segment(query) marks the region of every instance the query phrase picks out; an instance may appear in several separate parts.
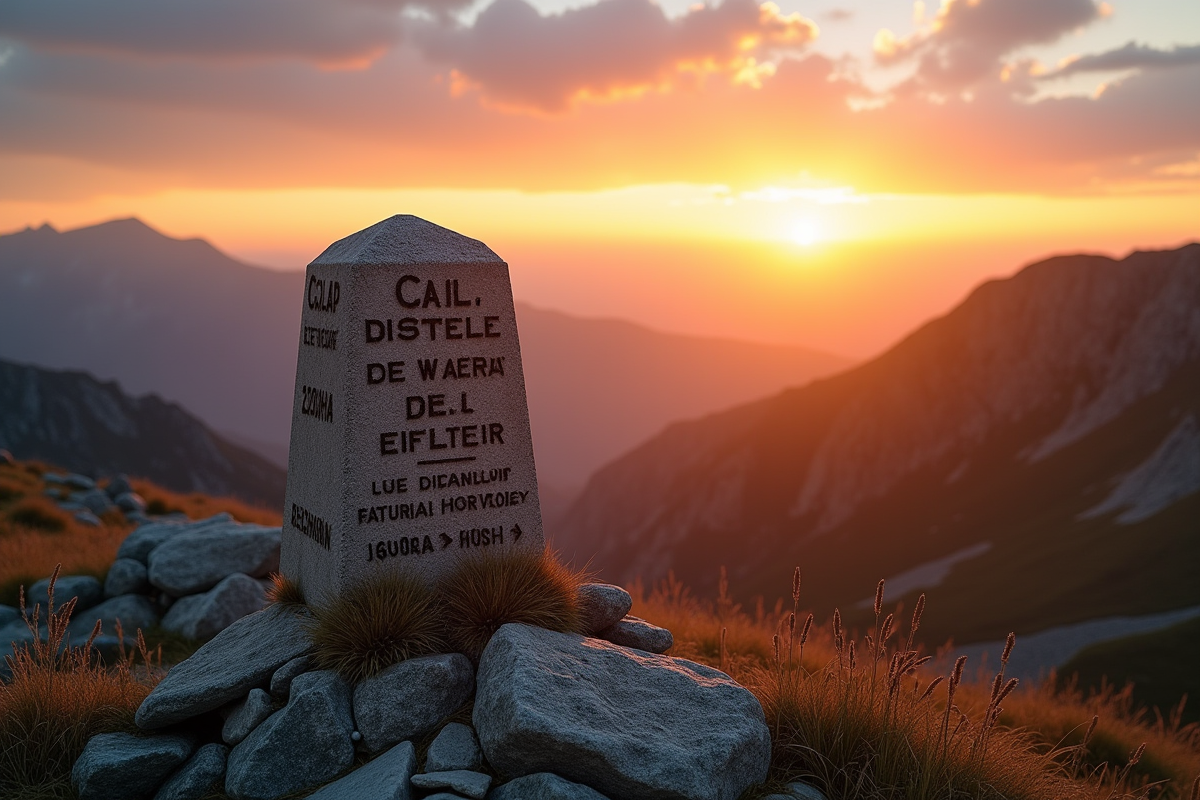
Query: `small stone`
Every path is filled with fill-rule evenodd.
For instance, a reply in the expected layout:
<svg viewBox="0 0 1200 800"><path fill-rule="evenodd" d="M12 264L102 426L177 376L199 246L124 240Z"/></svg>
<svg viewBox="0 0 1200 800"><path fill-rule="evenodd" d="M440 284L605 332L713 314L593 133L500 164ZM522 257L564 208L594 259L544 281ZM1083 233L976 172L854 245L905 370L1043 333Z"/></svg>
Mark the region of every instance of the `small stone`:
<svg viewBox="0 0 1200 800"><path fill-rule="evenodd" d="M68 632L75 644L81 644L92 631L97 620L101 621L103 632L115 634L118 620L124 634L134 635L138 629L147 630L158 623L159 616L153 601L143 595L129 594L109 599L81 613L76 612L68 626Z"/></svg>
<svg viewBox="0 0 1200 800"><path fill-rule="evenodd" d="M73 489L85 491L90 490L95 488L95 481L89 477L79 474L69 474L61 477L61 483Z"/></svg>
<svg viewBox="0 0 1200 800"><path fill-rule="evenodd" d="M652 625L642 620L627 616L616 624L600 632L597 637L618 645L635 649L654 654L661 654L673 647L673 636L669 630Z"/></svg>
<svg viewBox="0 0 1200 800"><path fill-rule="evenodd" d="M462 723L452 722L443 727L429 747L425 764L424 772L431 773L460 770L478 770L482 765L482 754L475 734L471 727Z"/></svg>
<svg viewBox="0 0 1200 800"><path fill-rule="evenodd" d="M349 684L333 671L318 671L305 674L294 680L288 704L261 724L230 753L226 779L226 791L236 800L268 800L318 787L347 771L353 766L355 749L350 737L353 727Z"/></svg>
<svg viewBox="0 0 1200 800"><path fill-rule="evenodd" d="M474 689L474 671L470 662L464 655L455 653L414 658L392 665L378 675L360 682L354 692L354 713L365 744L371 752L378 752L401 741L414 739L433 731L444 719L467 701Z"/></svg>
<svg viewBox="0 0 1200 800"><path fill-rule="evenodd" d="M234 706L225 721L221 735L224 742L231 746L235 746L245 739L254 729L274 713L272 700L269 694L259 687L251 690L246 698Z"/></svg>
<svg viewBox="0 0 1200 800"><path fill-rule="evenodd" d="M89 575L68 575L59 577L55 584L55 609L60 608L73 597L77 598L75 613L79 613L95 606L103 600L103 587L98 579ZM35 582L26 593L26 607L31 610L35 604L40 605L42 610L42 617L45 618L49 600L48 591L50 582L48 578Z"/></svg>
<svg viewBox="0 0 1200 800"><path fill-rule="evenodd" d="M114 501L120 496L127 493L132 493L134 490L127 476L123 474L120 474L109 481L104 490Z"/></svg>
<svg viewBox="0 0 1200 800"><path fill-rule="evenodd" d="M192 754L192 744L185 738L174 736L142 737L127 733L111 733L93 736L73 766L71 778L81 800L140 800L151 797L168 776Z"/></svg>
<svg viewBox="0 0 1200 800"><path fill-rule="evenodd" d="M114 504L123 512L127 514L133 512L141 512L145 510L147 505L145 499L135 492L126 492L114 498Z"/></svg>
<svg viewBox="0 0 1200 800"><path fill-rule="evenodd" d="M582 784L572 782L552 773L542 772L518 778L493 789L487 800L607 800L604 795Z"/></svg>
<svg viewBox="0 0 1200 800"><path fill-rule="evenodd" d="M10 452L5 449L0 449L0 463L8 465L13 465L16 463L14 458Z"/></svg>
<svg viewBox="0 0 1200 800"><path fill-rule="evenodd" d="M632 606L632 599L629 593L620 587L610 584L591 583L580 586L577 597L582 626L582 632L586 635L592 636L620 622L630 610Z"/></svg>
<svg viewBox="0 0 1200 800"><path fill-rule="evenodd" d="M254 579L241 573L230 575L206 593L180 598L172 605L162 619L162 627L191 639L209 639L239 619L263 609L267 604L267 598L260 584Z"/></svg>
<svg viewBox="0 0 1200 800"><path fill-rule="evenodd" d="M412 785L417 788L426 790L447 789L475 800L482 800L485 796L492 780L490 776L483 773L465 770L448 771L428 773L415 775L411 778Z"/></svg>
<svg viewBox="0 0 1200 800"><path fill-rule="evenodd" d="M151 692L137 712L136 722L144 731L164 727L218 708L247 694L251 688L264 685L277 669L293 659L311 651L312 645L303 626L312 616L306 609L286 608L274 605L234 623L173 668Z"/></svg>
<svg viewBox="0 0 1200 800"><path fill-rule="evenodd" d="M73 518L78 523L90 527L101 527L103 523L95 513L87 509L83 509L75 512Z"/></svg>
<svg viewBox="0 0 1200 800"><path fill-rule="evenodd" d="M306 655L292 659L275 671L271 678L269 691L272 697L285 700L288 696L291 684L296 677L311 670L313 665L313 660L311 656Z"/></svg>
<svg viewBox="0 0 1200 800"><path fill-rule="evenodd" d="M410 781L416 770L416 753L412 742L403 742L386 751L371 761L347 775L325 786L310 796L307 800L411 800L412 794Z"/></svg>
<svg viewBox="0 0 1200 800"><path fill-rule="evenodd" d="M176 597L180 597L206 591L234 573L242 573L254 577L260 577L278 569L281 529L248 524L231 524L206 529L184 532L171 537L150 552L148 557L149 579L152 585Z"/></svg>
<svg viewBox="0 0 1200 800"><path fill-rule="evenodd" d="M351 733L351 740L356 743L363 741L362 740L362 734L356 730Z"/></svg>
<svg viewBox="0 0 1200 800"><path fill-rule="evenodd" d="M204 520L191 522L185 518L179 519L166 518L139 526L125 538L117 552L117 558L131 558L146 563L151 552L173 536L189 531L193 532L223 526L234 522L232 516L225 511Z"/></svg>
<svg viewBox="0 0 1200 800"><path fill-rule="evenodd" d="M437 793L426 795L422 800L465 800L462 795L457 794L450 792L437 792Z"/></svg>
<svg viewBox="0 0 1200 800"><path fill-rule="evenodd" d="M104 596L110 598L127 594L140 593L149 588L146 566L138 560L129 558L118 558L109 569L104 585Z"/></svg>
<svg viewBox="0 0 1200 800"><path fill-rule="evenodd" d="M211 743L203 746L179 769L173 774L154 796L154 800L200 800L210 795L212 790L223 780L225 774L229 749L222 745Z"/></svg>
<svg viewBox="0 0 1200 800"><path fill-rule="evenodd" d="M809 783L802 781L796 781L788 784L786 788L788 793L785 800L827 800L826 795Z"/></svg>

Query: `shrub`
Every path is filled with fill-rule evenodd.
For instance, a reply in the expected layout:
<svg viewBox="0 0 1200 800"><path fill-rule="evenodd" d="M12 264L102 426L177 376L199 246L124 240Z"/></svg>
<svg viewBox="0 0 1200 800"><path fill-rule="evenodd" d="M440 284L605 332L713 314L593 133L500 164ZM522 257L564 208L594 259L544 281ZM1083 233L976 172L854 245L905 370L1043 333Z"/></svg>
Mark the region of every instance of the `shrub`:
<svg viewBox="0 0 1200 800"><path fill-rule="evenodd" d="M366 580L326 603L313 606L314 618L309 630L315 647L314 658L320 668L334 670L353 682L375 675L391 665L412 657L444 651L432 592L416 579L389 574L382 574Z"/></svg>
<svg viewBox="0 0 1200 800"><path fill-rule="evenodd" d="M143 669L135 669L133 655L123 654L117 666L107 670L87 649L100 630L99 622L82 650L61 647L75 602L74 597L60 608L54 608L54 586L60 571L56 568L51 578L49 606L45 610L47 635L17 649L7 659L13 673L11 684L0 684L0 797L74 799L69 772L89 739L98 733L134 729L133 718L138 706L149 692L154 678L150 656L139 631ZM21 610L27 624L37 637L42 609L36 606L31 613L25 608L22 595Z"/></svg>
<svg viewBox="0 0 1200 800"><path fill-rule="evenodd" d="M438 590L443 606L441 610L447 640L452 649L465 654L477 661L492 634L505 623L522 623L562 632L577 632L580 626L576 592L585 578L562 565L549 550L534 554L520 553L476 556L464 560L439 583Z"/></svg>

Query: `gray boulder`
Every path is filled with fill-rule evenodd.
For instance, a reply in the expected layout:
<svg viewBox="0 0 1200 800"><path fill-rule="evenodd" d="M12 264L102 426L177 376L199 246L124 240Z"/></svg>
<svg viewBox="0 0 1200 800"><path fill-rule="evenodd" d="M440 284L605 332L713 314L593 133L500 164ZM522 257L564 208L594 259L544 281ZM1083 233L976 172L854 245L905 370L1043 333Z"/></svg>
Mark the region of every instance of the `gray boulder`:
<svg viewBox="0 0 1200 800"><path fill-rule="evenodd" d="M123 633L133 635L137 629L147 630L158 623L159 617L157 609L153 601L143 595L129 594L109 599L81 613L76 613L67 627L73 644L80 645L91 632L97 620L101 620L104 633L115 634L117 620L121 622Z"/></svg>
<svg viewBox="0 0 1200 800"><path fill-rule="evenodd" d="M252 689L244 700L234 705L225 720L222 730L222 741L231 746L235 746L245 739L256 728L274 712L271 696L260 688Z"/></svg>
<svg viewBox="0 0 1200 800"><path fill-rule="evenodd" d="M518 778L494 789L488 796L488 800L608 800L603 795L587 786L569 781L555 774L542 772Z"/></svg>
<svg viewBox="0 0 1200 800"><path fill-rule="evenodd" d="M105 492L114 500L122 494L134 492L133 488L127 476L123 474L119 474L115 478L111 479L105 487Z"/></svg>
<svg viewBox="0 0 1200 800"><path fill-rule="evenodd" d="M55 586L55 607L60 608L73 597L77 598L76 614L99 604L104 598L102 585L98 579L89 575L68 575L58 577ZM49 599L48 592L50 582L48 578L35 582L26 592L26 607L31 610L35 604L41 605L42 615L45 619Z"/></svg>
<svg viewBox="0 0 1200 800"><path fill-rule="evenodd" d="M629 593L620 587L611 584L589 583L580 587L577 593L577 597L583 632L587 635L593 635L620 622L628 613L632 606L632 599Z"/></svg>
<svg viewBox="0 0 1200 800"><path fill-rule="evenodd" d="M117 558L130 558L146 563L151 552L160 545L174 536L186 532L195 532L235 523L231 515L225 511L204 520L191 522L186 519L175 519L167 518L139 526L127 536L118 549Z"/></svg>
<svg viewBox="0 0 1200 800"><path fill-rule="evenodd" d="M87 476L72 473L61 477L59 482L68 487L75 490L86 491L95 488L95 483L93 479Z"/></svg>
<svg viewBox="0 0 1200 800"><path fill-rule="evenodd" d="M84 509L76 512L73 516L74 520L78 523L90 527L99 527L103 524L99 517L90 510Z"/></svg>
<svg viewBox="0 0 1200 800"><path fill-rule="evenodd" d="M110 598L122 595L144 592L149 586L147 567L139 560L128 558L118 558L110 568L106 577L103 590L105 596Z"/></svg>
<svg viewBox="0 0 1200 800"><path fill-rule="evenodd" d="M114 507L114 506L108 495L104 491L97 489L93 489L84 493L78 498L78 502L94 514L98 516L102 515Z"/></svg>
<svg viewBox="0 0 1200 800"><path fill-rule="evenodd" d="M168 776L190 756L193 748L191 742L184 738L175 736L142 737L127 733L99 734L90 740L73 766L71 778L81 800L140 800L151 797Z"/></svg>
<svg viewBox="0 0 1200 800"><path fill-rule="evenodd" d="M482 765L482 754L475 733L468 725L452 722L443 727L429 747L425 764L424 771L430 773L458 770L478 770Z"/></svg>
<svg viewBox="0 0 1200 800"><path fill-rule="evenodd" d="M271 678L269 692L273 698L286 699L289 693L291 683L300 675L311 670L313 666L313 660L311 656L305 655L293 659L285 664L275 671Z"/></svg>
<svg viewBox="0 0 1200 800"><path fill-rule="evenodd" d="M628 616L599 633L597 637L613 643L655 654L661 654L673 647L673 636L669 630L652 625L638 618Z"/></svg>
<svg viewBox="0 0 1200 800"><path fill-rule="evenodd" d="M311 615L306 609L271 606L235 622L181 663L177 664L151 692L137 712L136 723L144 730L162 728L218 708L243 697L253 688L264 686L277 669L291 660L311 651L312 645L304 628Z"/></svg>
<svg viewBox="0 0 1200 800"><path fill-rule="evenodd" d="M177 598L206 591L236 572L258 578L278 569L281 529L247 524L233 524L183 532L171 537L150 552L148 559L150 583Z"/></svg>
<svg viewBox="0 0 1200 800"><path fill-rule="evenodd" d="M246 575L238 573L229 576L206 593L180 598L171 606L162 619L162 627L191 639L208 639L220 632L237 620L263 609L267 604L266 594L259 582Z"/></svg>
<svg viewBox="0 0 1200 800"><path fill-rule="evenodd" d="M21 619L20 610L17 608L5 605L0 605L0 631L6 626Z"/></svg>
<svg viewBox="0 0 1200 800"><path fill-rule="evenodd" d="M145 499L135 492L126 492L115 497L113 501L116 507L127 514L133 512L140 512L144 511L147 505Z"/></svg>
<svg viewBox="0 0 1200 800"><path fill-rule="evenodd" d="M468 700L474 688L474 671L470 662L464 655L458 653L413 658L391 666L378 675L361 681L354 690L354 714L365 745L372 752L378 752L399 742L422 736L436 729L445 718Z"/></svg>
<svg viewBox="0 0 1200 800"><path fill-rule="evenodd" d="M473 719L487 761L502 774L515 777L541 772L552 772L621 800L733 800L766 777L772 745L761 707L753 695L722 672L687 661L630 650L600 640L507 623L492 638L481 656Z"/></svg>
<svg viewBox="0 0 1200 800"><path fill-rule="evenodd" d="M229 750L221 744L211 743L203 746L178 770L166 781L154 796L154 800L201 800L211 794L213 790L224 778Z"/></svg>
<svg viewBox="0 0 1200 800"><path fill-rule="evenodd" d="M483 773L465 770L455 770L414 775L411 780L412 785L418 789L427 790L445 789L475 800L483 800L491 783L491 777Z"/></svg>
<svg viewBox="0 0 1200 800"><path fill-rule="evenodd" d="M416 770L416 753L412 742L404 742L393 747L366 764L343 777L325 786L310 796L307 800L411 800L412 796L410 781Z"/></svg>
<svg viewBox="0 0 1200 800"><path fill-rule="evenodd" d="M350 738L355 725L351 713L350 688L345 680L332 671L318 671L305 674L294 680L287 705L260 725L230 753L226 779L226 791L237 800L269 800L322 785L350 769L354 761L354 746Z"/></svg>

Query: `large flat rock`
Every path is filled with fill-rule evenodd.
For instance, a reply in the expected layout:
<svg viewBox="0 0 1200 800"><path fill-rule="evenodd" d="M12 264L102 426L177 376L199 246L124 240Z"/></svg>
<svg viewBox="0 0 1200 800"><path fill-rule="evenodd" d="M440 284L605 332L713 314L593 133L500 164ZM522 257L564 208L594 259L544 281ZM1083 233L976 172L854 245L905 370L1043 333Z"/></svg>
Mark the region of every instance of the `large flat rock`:
<svg viewBox="0 0 1200 800"><path fill-rule="evenodd" d="M313 647L304 628L305 622L312 617L307 610L274 605L235 622L170 671L145 700L136 715L136 723L145 731L175 724L244 697L252 688L267 686L275 670L292 659L310 652Z"/></svg>
<svg viewBox="0 0 1200 800"><path fill-rule="evenodd" d="M210 529L235 523L232 516L225 511L207 519L193 522L170 520L162 520L146 523L138 527L123 540L117 552L117 559L132 559L146 563L151 552L170 538L182 533Z"/></svg>
<svg viewBox="0 0 1200 800"><path fill-rule="evenodd" d="M172 536L151 551L148 557L148 576L151 584L173 596L180 597L207 591L232 574L241 573L254 577L261 577L278 569L281 529L245 524L208 527L189 531Z"/></svg>
<svg viewBox="0 0 1200 800"><path fill-rule="evenodd" d="M71 778L81 800L140 800L151 797L168 776L191 755L194 746L185 738L174 736L142 737L127 733L99 734L89 740L82 753L73 766Z"/></svg>
<svg viewBox="0 0 1200 800"><path fill-rule="evenodd" d="M508 623L495 634L482 654L477 679L474 725L489 764L510 778L548 771L621 800L735 800L744 790L766 778L770 757L770 736L761 707L753 695L722 672L684 660L634 651L604 641Z"/></svg>
<svg viewBox="0 0 1200 800"><path fill-rule="evenodd" d="M307 800L411 800L413 793L410 781L416 771L417 761L414 745L410 742L402 742L345 776L323 787L311 795Z"/></svg>
<svg viewBox="0 0 1200 800"><path fill-rule="evenodd" d="M418 657L392 665L376 676L362 680L355 688L353 700L355 718L365 746L372 752L378 752L399 742L420 737L434 730L453 712L468 700L474 688L474 671L469 660L460 653Z"/></svg>

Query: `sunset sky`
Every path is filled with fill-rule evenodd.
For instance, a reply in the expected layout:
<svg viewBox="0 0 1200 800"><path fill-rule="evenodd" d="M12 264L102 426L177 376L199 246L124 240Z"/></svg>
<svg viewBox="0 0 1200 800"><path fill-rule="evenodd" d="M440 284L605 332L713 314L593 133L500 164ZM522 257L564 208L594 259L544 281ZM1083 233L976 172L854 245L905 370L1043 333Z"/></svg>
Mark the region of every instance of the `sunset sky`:
<svg viewBox="0 0 1200 800"><path fill-rule="evenodd" d="M948 0L940 4L894 0L724 0L707 5L678 0L177 0L5 0L0 6L0 232L48 222L60 230L133 214L172 236L202 236L239 258L277 268L300 268L331 241L394 213L413 213L487 242L511 264L516 296L549 308L638 320L662 329L802 344L851 356L869 356L929 316L943 312L980 281L1053 253L1086 250L1121 255L1136 247L1172 247L1200 237L1200 3L1190 0Z"/></svg>

